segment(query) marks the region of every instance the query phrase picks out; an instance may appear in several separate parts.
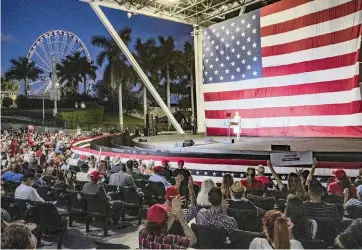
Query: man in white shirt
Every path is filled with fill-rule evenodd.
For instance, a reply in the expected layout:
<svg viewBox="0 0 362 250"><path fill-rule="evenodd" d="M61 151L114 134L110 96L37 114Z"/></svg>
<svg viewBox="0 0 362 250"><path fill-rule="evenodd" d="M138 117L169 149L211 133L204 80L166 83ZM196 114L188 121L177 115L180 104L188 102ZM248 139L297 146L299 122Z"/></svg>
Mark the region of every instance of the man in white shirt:
<svg viewBox="0 0 362 250"><path fill-rule="evenodd" d="M27 172L24 176L24 179L21 185L20 185L16 188L14 197L17 199L30 200L32 201L45 202L39 195L37 191L37 190L32 187L34 185L36 178L35 174L31 172Z"/></svg>

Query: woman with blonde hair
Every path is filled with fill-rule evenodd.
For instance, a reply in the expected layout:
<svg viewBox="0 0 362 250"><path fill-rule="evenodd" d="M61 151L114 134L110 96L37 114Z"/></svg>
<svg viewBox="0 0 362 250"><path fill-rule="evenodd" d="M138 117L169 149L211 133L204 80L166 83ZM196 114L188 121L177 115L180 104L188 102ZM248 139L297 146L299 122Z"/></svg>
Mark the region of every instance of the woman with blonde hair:
<svg viewBox="0 0 362 250"><path fill-rule="evenodd" d="M233 177L228 173L226 173L223 177L222 183L221 185L221 189L223 197L223 199L231 199L230 190L230 188L234 183Z"/></svg>
<svg viewBox="0 0 362 250"><path fill-rule="evenodd" d="M249 249L304 249L299 241L295 240L292 232L294 225L290 220L284 217L280 211L274 210L269 210L264 216L262 221L263 223L263 227L266 237L267 238L255 238L250 244Z"/></svg>
<svg viewBox="0 0 362 250"><path fill-rule="evenodd" d="M211 203L209 201L208 195L210 190L214 187L217 187L212 179L205 179L202 183L201 188L196 200L197 206L202 207L210 207L211 205Z"/></svg>

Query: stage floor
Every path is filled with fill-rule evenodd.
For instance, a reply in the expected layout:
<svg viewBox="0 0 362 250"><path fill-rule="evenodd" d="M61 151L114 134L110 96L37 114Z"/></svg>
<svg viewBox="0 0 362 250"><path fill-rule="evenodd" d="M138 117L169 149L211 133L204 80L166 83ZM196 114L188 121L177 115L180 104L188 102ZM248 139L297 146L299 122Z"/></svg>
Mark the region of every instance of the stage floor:
<svg viewBox="0 0 362 250"><path fill-rule="evenodd" d="M165 150L175 147L175 143L182 142L186 139L192 139L195 143L192 148L228 151L271 151L271 144L284 145L290 145L292 151L304 151L327 152L362 152L362 138L316 138L294 137L242 137L237 142L235 137L231 137L236 140L234 144L226 144L224 142L227 137L217 136L205 136L205 134L199 134L195 135L189 134L182 135L174 133L167 134L163 134L155 136L143 137L148 142L138 143L138 145L142 145L146 148ZM214 142L205 142L205 138L212 138Z"/></svg>

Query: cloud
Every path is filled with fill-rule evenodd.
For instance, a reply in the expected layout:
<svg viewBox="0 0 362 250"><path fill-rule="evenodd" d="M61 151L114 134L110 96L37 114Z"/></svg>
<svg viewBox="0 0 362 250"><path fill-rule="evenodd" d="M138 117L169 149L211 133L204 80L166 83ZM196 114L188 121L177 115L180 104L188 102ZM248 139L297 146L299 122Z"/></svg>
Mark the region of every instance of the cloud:
<svg viewBox="0 0 362 250"><path fill-rule="evenodd" d="M15 39L15 38L12 34L6 33L1 33L1 42L7 42L9 43L16 42Z"/></svg>

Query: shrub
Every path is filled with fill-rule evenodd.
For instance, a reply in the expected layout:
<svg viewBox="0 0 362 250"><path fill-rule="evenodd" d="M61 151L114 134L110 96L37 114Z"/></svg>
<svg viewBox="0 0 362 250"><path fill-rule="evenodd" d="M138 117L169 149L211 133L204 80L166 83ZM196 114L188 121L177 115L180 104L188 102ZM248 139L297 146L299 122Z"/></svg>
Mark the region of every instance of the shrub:
<svg viewBox="0 0 362 250"><path fill-rule="evenodd" d="M103 118L104 110L105 109L101 106L95 105L96 104L90 105L87 104L87 108L85 109L75 109L70 111L66 111L58 112L57 115L57 119L67 121L73 121L82 123L86 123L97 124L101 122Z"/></svg>
<svg viewBox="0 0 362 250"><path fill-rule="evenodd" d="M19 95L16 100L16 105L20 108L29 108L30 104L29 106L29 100L26 96L22 95Z"/></svg>
<svg viewBox="0 0 362 250"><path fill-rule="evenodd" d="M13 104L13 100L9 97L4 97L2 101L2 106L5 107L9 107Z"/></svg>

